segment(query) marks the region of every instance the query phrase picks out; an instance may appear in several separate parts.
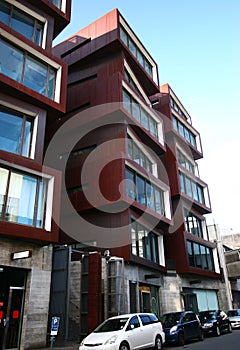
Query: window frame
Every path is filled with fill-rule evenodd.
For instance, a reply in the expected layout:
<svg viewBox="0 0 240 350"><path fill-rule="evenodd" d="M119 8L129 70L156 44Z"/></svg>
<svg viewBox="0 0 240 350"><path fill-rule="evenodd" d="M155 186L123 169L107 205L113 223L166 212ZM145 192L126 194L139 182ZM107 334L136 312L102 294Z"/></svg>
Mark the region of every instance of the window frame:
<svg viewBox="0 0 240 350"><path fill-rule="evenodd" d="M14 224L24 225L41 229L44 229L46 225L46 216L47 200L49 188L48 187L48 180L44 177L28 173L17 169L4 166L1 163L0 169L4 169L8 172L7 177L7 181L5 189L5 194L3 194L2 208L0 215L0 221L6 222L10 222ZM14 175L25 176L32 179L36 179L36 186L34 203L32 223L31 225L12 220L7 220L6 217L9 198L9 192L11 188L11 181ZM38 216L38 212L39 208L43 203L42 214L42 225L40 226L37 225ZM40 187L41 183L44 183L44 192L41 202L39 198L40 192Z"/></svg>
<svg viewBox="0 0 240 350"><path fill-rule="evenodd" d="M45 86L46 90L46 94L44 94L27 86L30 90L34 91L40 95L45 97L59 104L60 100L61 84L60 84L62 72L62 66L58 62L54 61L47 56L39 52L32 47L25 43L24 43L17 38L3 30L1 30L0 40L2 40L4 44L9 46L9 48L15 49L27 55L46 67L55 71L55 86L53 96L53 98L49 98L47 94L47 79ZM17 80L8 75L4 74L9 78L17 81ZM23 72L23 65L22 67L22 74ZM22 82L22 77L21 80Z"/></svg>
<svg viewBox="0 0 240 350"><path fill-rule="evenodd" d="M39 46L45 49L46 45L46 40L47 26L48 22L47 19L41 16L36 12L17 2L12 3L12 1L5 0L5 2L10 8L10 13L8 22L8 26L22 35L26 38L34 43ZM20 31L15 29L12 25L11 25L14 12L15 10L18 14L22 14L27 17L32 19L34 23L33 30L33 35L31 39ZM37 36L37 29L39 24L40 24L42 29L41 32L41 39L39 43L35 40Z"/></svg>

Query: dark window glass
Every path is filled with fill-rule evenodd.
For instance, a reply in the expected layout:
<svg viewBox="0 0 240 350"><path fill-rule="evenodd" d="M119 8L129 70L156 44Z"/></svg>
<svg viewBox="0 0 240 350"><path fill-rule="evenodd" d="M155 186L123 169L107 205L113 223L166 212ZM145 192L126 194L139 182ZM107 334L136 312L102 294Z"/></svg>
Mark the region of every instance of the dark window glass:
<svg viewBox="0 0 240 350"><path fill-rule="evenodd" d="M21 114L7 108L0 106L0 149L27 157L30 156L30 152L31 140L32 134L33 120Z"/></svg>

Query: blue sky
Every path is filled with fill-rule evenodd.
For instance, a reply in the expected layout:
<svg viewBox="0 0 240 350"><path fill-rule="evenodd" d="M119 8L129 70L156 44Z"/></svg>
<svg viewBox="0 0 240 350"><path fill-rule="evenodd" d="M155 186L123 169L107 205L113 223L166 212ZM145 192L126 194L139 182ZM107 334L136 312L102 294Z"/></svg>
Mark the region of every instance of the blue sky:
<svg viewBox="0 0 240 350"><path fill-rule="evenodd" d="M201 133L204 155L204 159L198 161L200 172L200 176L209 186L210 195L213 213L207 216L209 224L215 223L219 225L223 234L240 232L240 208L239 204L240 192L240 115L238 106L240 102L240 0L156 0L150 1L128 0L72 0L72 13L71 22L54 43L64 40L82 28L113 9L117 7L128 23L158 64L160 84L168 82L191 116L194 127Z"/></svg>

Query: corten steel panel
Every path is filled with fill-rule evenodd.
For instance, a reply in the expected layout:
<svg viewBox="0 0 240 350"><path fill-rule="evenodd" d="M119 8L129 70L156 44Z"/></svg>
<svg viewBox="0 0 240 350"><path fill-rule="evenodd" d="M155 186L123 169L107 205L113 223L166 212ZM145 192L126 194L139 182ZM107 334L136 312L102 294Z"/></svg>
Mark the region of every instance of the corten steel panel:
<svg viewBox="0 0 240 350"><path fill-rule="evenodd" d="M12 223L0 221L0 235L11 237L23 238L30 241L34 241L40 243L38 244L43 244L47 242L57 242L58 240L59 233L60 207L61 179L61 173L57 170L42 165L33 161L33 160L6 152L0 150L0 157L2 164L6 165L10 168L19 168L26 173L28 173L28 168L30 172L35 172L42 173L54 177L54 181L53 202L52 210L51 231L47 231L44 229L32 227L25 225L21 225L16 223Z"/></svg>

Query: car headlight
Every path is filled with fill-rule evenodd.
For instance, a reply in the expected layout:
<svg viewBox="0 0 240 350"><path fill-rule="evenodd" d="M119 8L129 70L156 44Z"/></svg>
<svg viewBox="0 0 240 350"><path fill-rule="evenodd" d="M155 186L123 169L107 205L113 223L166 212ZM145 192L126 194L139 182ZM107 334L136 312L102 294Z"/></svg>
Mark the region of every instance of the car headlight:
<svg viewBox="0 0 240 350"><path fill-rule="evenodd" d="M170 329L170 334L177 331L177 326L176 325L174 326Z"/></svg>
<svg viewBox="0 0 240 350"><path fill-rule="evenodd" d="M113 344L116 342L118 336L116 335L114 335L108 339L104 344L104 345Z"/></svg>
<svg viewBox="0 0 240 350"><path fill-rule="evenodd" d="M203 325L209 328L213 327L213 324L211 323L206 323Z"/></svg>

